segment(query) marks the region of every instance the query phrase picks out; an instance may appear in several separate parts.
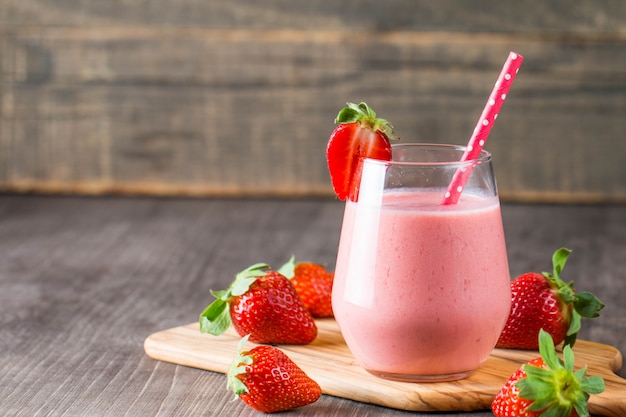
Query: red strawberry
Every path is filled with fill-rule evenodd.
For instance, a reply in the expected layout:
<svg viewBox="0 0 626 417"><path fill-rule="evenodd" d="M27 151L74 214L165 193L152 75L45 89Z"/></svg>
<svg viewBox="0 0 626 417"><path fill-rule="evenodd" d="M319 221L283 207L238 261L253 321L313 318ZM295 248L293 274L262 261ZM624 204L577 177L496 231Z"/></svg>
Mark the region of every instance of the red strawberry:
<svg viewBox="0 0 626 417"><path fill-rule="evenodd" d="M496 348L538 349L537 340L539 332L542 328L551 335L555 344L565 341L567 345L574 345L581 325L581 317L591 318L598 317L600 310L605 306L593 294L586 292L576 293L572 282L567 284L562 281L559 276L571 251L562 247L553 254L553 273L527 273L519 276L511 282L512 302L510 313L504 329L499 338Z"/></svg>
<svg viewBox="0 0 626 417"><path fill-rule="evenodd" d="M376 118L376 113L364 102L359 104L347 103L347 107L340 110L335 122L340 123L330 136L327 148L327 161L332 184L338 199L343 200L349 197L353 200L357 199L358 189L360 182L360 161L364 158L369 158L383 160L390 160L392 155L390 139L395 139L392 126L387 120Z"/></svg>
<svg viewBox="0 0 626 417"><path fill-rule="evenodd" d="M574 353L569 345L564 348L563 353L564 362L558 357L551 336L541 329L538 339L538 343L541 356L536 358L521 366L508 380L492 402L492 411L496 417L536 417L541 416L566 417L570 416L583 417L589 416L588 407L588 401L590 394L598 394L604 391L605 385L603 379L597 376L586 377L586 368L574 372Z"/></svg>
<svg viewBox="0 0 626 417"><path fill-rule="evenodd" d="M217 299L202 312L199 318L201 331L215 335L220 335L232 324L240 336L250 335L250 341L257 343L278 344L307 344L313 341L317 335L317 328L313 318L302 302L293 286L288 279L278 272L269 270L267 265L260 263L251 266L238 274L228 290L211 292Z"/></svg>
<svg viewBox="0 0 626 417"><path fill-rule="evenodd" d="M306 405L317 401L321 395L321 387L313 380L283 352L277 348L265 345L256 347L246 352L240 351L247 338L246 336L239 344L239 354L232 363L228 376L228 387L248 405L257 410L267 413L279 412Z"/></svg>
<svg viewBox="0 0 626 417"><path fill-rule="evenodd" d="M334 274L329 272L321 265L309 262L300 262L296 263L294 256L278 270L289 279L312 316L316 318L333 317L331 301L331 297Z"/></svg>

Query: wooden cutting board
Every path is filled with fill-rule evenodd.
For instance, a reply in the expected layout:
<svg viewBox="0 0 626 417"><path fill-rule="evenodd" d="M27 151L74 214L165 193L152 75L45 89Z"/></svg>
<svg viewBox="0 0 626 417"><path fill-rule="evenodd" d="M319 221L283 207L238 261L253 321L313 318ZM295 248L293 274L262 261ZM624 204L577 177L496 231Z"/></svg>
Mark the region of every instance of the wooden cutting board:
<svg viewBox="0 0 626 417"><path fill-rule="evenodd" d="M337 325L333 319L317 320L318 336L312 344L301 346L281 344L280 348L312 378L318 382L325 394L402 410L419 411L465 411L489 409L494 397L508 378L521 364L539 355L534 351L495 349L478 371L462 381L430 383L407 383L384 380L367 373L358 365L345 344ZM197 322L151 334L145 341L144 348L147 355L155 359L181 365L225 373L236 355L237 345L240 338L232 329L218 337L200 333ZM619 351L611 346L579 340L574 347L577 369L588 365L588 375L603 376L606 384L606 392L591 397L589 407L592 414L613 417L626 417L626 381L615 374L622 366L622 357ZM255 344L249 343L244 349L252 348Z"/></svg>

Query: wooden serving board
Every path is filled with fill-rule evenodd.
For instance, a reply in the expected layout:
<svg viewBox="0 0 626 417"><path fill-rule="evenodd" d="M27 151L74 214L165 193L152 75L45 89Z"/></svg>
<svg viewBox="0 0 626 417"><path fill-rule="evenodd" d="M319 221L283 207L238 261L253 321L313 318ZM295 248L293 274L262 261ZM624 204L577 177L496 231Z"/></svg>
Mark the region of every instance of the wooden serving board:
<svg viewBox="0 0 626 417"><path fill-rule="evenodd" d="M522 364L538 355L536 351L495 349L478 371L468 378L459 381L430 383L405 383L381 379L366 372L357 364L347 347L334 319L317 320L319 336L309 346L283 345L279 347L312 378L318 382L325 394L402 410L419 411L465 411L489 409L494 397L511 374ZM197 322L151 334L145 341L144 348L148 356L158 360L218 372L225 373L236 355L237 345L241 338L231 329L219 337L200 333ZM615 374L622 366L622 357L619 351L611 346L579 340L574 347L577 369L588 365L588 375L603 376L607 389L601 394L592 396L588 405L592 414L613 417L626 417L626 381ZM250 343L245 349L255 346Z"/></svg>

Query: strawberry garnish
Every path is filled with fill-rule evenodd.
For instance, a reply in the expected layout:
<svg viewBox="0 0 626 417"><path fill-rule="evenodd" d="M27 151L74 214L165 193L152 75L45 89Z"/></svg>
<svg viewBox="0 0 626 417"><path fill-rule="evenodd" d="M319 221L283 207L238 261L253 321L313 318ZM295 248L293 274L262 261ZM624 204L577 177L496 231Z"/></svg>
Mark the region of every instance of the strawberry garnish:
<svg viewBox="0 0 626 417"><path fill-rule="evenodd" d="M276 347L264 345L255 347L249 351L241 352L243 345L248 338L244 336L239 345L239 353L232 363L228 375L228 387L249 406L257 410L267 413L283 411L310 404L318 400L321 395L321 387L313 380L284 353Z"/></svg>
<svg viewBox="0 0 626 417"><path fill-rule="evenodd" d="M313 317L318 318L332 317L333 315L331 299L334 274L330 272L322 265L310 262L296 262L293 256L289 261L282 266L279 271L288 278L296 290L301 299Z"/></svg>
<svg viewBox="0 0 626 417"><path fill-rule="evenodd" d="M605 385L603 379L597 376L586 377L586 367L574 372L574 353L568 344L563 350L563 361L558 357L552 338L547 332L541 330L538 337L540 356L523 365L510 377L492 402L492 410L496 417L573 417L589 417L588 406L588 400L591 394L598 394L604 391Z"/></svg>
<svg viewBox="0 0 626 417"><path fill-rule="evenodd" d="M364 158L369 158L389 161L392 155L390 140L396 138L393 132L393 127L388 121L376 117L376 113L364 102L358 104L350 103L339 112L335 122L339 124L331 134L327 148L327 161L332 184L336 195L341 201L349 197L353 200L357 199L360 180L360 161Z"/></svg>
<svg viewBox="0 0 626 417"><path fill-rule="evenodd" d="M596 296L588 292L576 293L573 282L566 283L559 278L571 250L562 248L553 253L553 272L540 274L531 272L520 275L511 282L512 300L510 314L496 346L500 348L537 349L539 332L542 328L551 335L556 345L564 341L566 345L574 345L581 326L581 317L592 318L597 317L604 304L598 300Z"/></svg>
<svg viewBox="0 0 626 417"><path fill-rule="evenodd" d="M302 302L293 286L287 278L278 272L270 270L267 264L258 263L237 274L229 289L222 291L210 291L217 298L199 316L201 332L220 335L232 325L240 336L249 335L251 341L257 343L280 344L307 344L313 341L317 335L317 329L314 319Z"/></svg>

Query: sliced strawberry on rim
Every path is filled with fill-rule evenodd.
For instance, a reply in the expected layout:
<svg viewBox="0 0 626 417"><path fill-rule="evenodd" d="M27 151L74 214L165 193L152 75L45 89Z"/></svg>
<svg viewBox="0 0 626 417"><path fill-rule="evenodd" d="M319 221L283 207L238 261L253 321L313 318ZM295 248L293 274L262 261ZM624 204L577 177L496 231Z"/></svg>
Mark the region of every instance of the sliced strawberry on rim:
<svg viewBox="0 0 626 417"><path fill-rule="evenodd" d="M339 112L335 122L339 124L332 133L328 143L326 155L331 180L335 193L340 200L350 199L356 201L360 182L361 170L360 163L363 158L369 158L387 161L391 160L392 152L390 140L397 139L393 132L393 126L387 120L376 118L376 114L366 103L362 102L358 104L350 103Z"/></svg>

